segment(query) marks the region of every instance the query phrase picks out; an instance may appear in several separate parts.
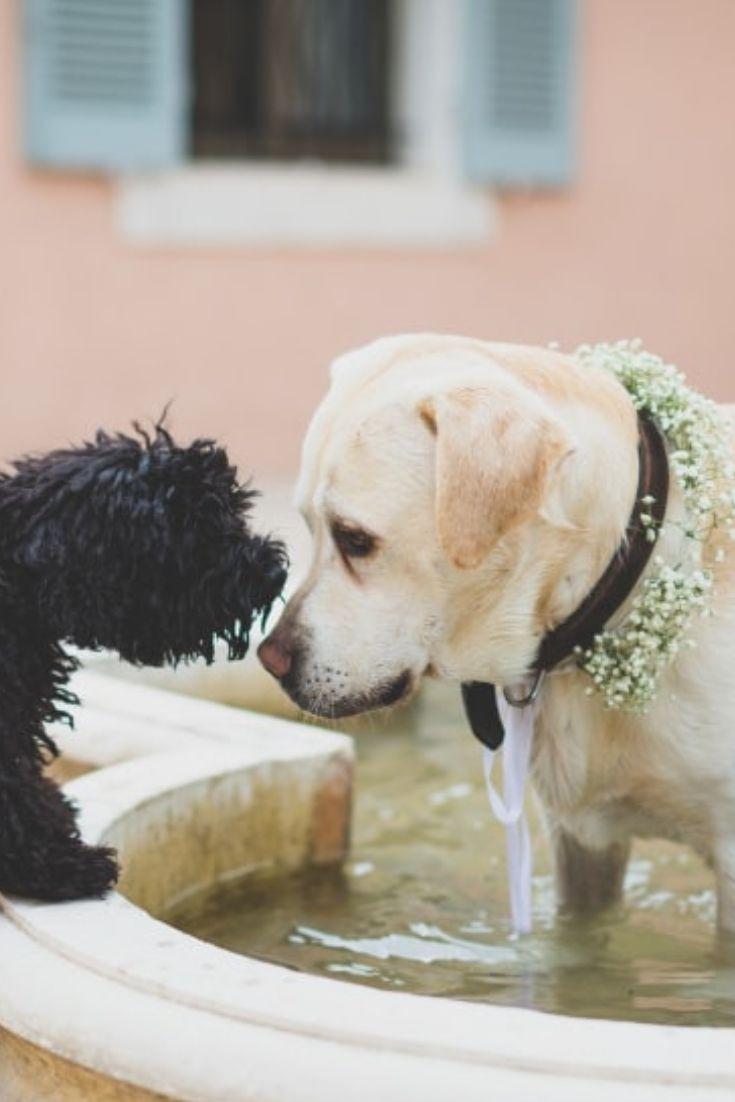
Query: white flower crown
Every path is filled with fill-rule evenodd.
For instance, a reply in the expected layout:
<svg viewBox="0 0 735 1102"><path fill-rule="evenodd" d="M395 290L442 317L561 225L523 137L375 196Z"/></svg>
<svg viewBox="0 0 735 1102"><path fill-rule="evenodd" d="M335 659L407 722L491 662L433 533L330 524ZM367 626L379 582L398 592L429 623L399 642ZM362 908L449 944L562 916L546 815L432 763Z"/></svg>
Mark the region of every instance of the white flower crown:
<svg viewBox="0 0 735 1102"><path fill-rule="evenodd" d="M575 354L581 364L611 371L629 392L635 408L654 419L666 438L671 469L681 487L688 518L683 533L687 540L704 542L715 528L725 527L735 540L735 493L731 485L735 472L730 446L728 425L715 404L686 385L684 375L659 357L644 351L639 340L579 347ZM645 578L627 616L617 628L599 633L589 649L576 648L577 663L593 680L586 693L600 692L607 707L639 714L647 712L656 695L661 674L683 646L695 644L685 636L694 615L711 615L712 575L708 569L691 569L683 563L667 565L659 555L654 560L654 571ZM641 515L652 543L661 533L650 514ZM725 556L721 547L714 556L718 561Z"/></svg>

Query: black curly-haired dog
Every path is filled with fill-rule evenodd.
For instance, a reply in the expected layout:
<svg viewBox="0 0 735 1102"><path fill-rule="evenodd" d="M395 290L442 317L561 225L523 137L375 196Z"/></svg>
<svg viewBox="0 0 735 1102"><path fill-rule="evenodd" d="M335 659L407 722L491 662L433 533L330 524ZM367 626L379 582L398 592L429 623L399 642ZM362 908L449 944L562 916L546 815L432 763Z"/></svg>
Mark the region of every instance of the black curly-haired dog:
<svg viewBox="0 0 735 1102"><path fill-rule="evenodd" d="M216 638L226 641L231 659L245 655L253 618L266 615L286 579L286 555L281 543L249 533L247 517L255 492L240 485L224 451L205 439L180 448L160 424L151 437L137 428L139 437L98 433L94 443L16 462L11 473L0 473L0 890L48 901L103 895L117 879L117 865L112 850L86 846L80 838L73 805L42 771L47 760L58 751L43 726L50 721L70 718L63 708L78 701L65 685L78 663L62 649L64 641L82 648L110 648L132 664L158 665L201 656L211 662Z"/></svg>

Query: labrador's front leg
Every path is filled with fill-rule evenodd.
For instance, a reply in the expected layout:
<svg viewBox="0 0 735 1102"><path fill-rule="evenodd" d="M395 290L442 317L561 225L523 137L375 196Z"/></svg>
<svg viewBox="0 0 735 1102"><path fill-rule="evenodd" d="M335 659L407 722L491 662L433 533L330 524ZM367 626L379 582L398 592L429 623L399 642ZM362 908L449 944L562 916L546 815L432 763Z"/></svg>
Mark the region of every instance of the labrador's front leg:
<svg viewBox="0 0 735 1102"><path fill-rule="evenodd" d="M562 911L578 915L592 914L619 902L630 849L630 842L615 842L603 849L592 849L582 845L574 836L557 827L552 833L554 848L558 908Z"/></svg>
<svg viewBox="0 0 735 1102"><path fill-rule="evenodd" d="M713 850L711 862L715 873L717 894L717 923L719 931L729 934L735 934L735 833L716 840Z"/></svg>

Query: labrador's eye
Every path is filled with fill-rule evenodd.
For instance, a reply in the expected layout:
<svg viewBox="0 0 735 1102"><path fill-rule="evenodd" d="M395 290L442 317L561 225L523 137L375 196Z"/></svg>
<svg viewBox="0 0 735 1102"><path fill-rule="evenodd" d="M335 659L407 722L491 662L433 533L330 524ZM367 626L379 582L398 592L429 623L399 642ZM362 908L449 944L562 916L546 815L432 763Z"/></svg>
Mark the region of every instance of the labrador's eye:
<svg viewBox="0 0 735 1102"><path fill-rule="evenodd" d="M349 527L336 521L332 526L331 531L335 544L342 555L346 558L364 558L370 555L376 548L378 539L370 533L362 529Z"/></svg>

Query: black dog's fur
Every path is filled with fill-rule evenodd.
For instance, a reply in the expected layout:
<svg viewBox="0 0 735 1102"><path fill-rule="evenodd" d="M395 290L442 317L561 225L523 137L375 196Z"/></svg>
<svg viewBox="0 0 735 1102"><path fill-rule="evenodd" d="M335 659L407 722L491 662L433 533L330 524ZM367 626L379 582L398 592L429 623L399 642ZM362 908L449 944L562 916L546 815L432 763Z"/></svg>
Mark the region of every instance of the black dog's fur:
<svg viewBox="0 0 735 1102"><path fill-rule="evenodd" d="M240 485L224 451L205 439L179 448L161 425L151 438L138 428L139 438L99 432L94 443L16 462L13 473L0 473L0 890L51 901L104 894L118 877L114 852L85 845L79 836L74 807L42 770L57 748L43 728L51 721L70 718L63 707L78 702L65 685L78 663L60 645L65 641L83 648L110 648L134 664L158 665L201 656L212 662L216 637L226 641L231 659L247 652L250 626L257 615L265 616L286 580L286 555L281 543L250 534L246 520L255 492Z"/></svg>

